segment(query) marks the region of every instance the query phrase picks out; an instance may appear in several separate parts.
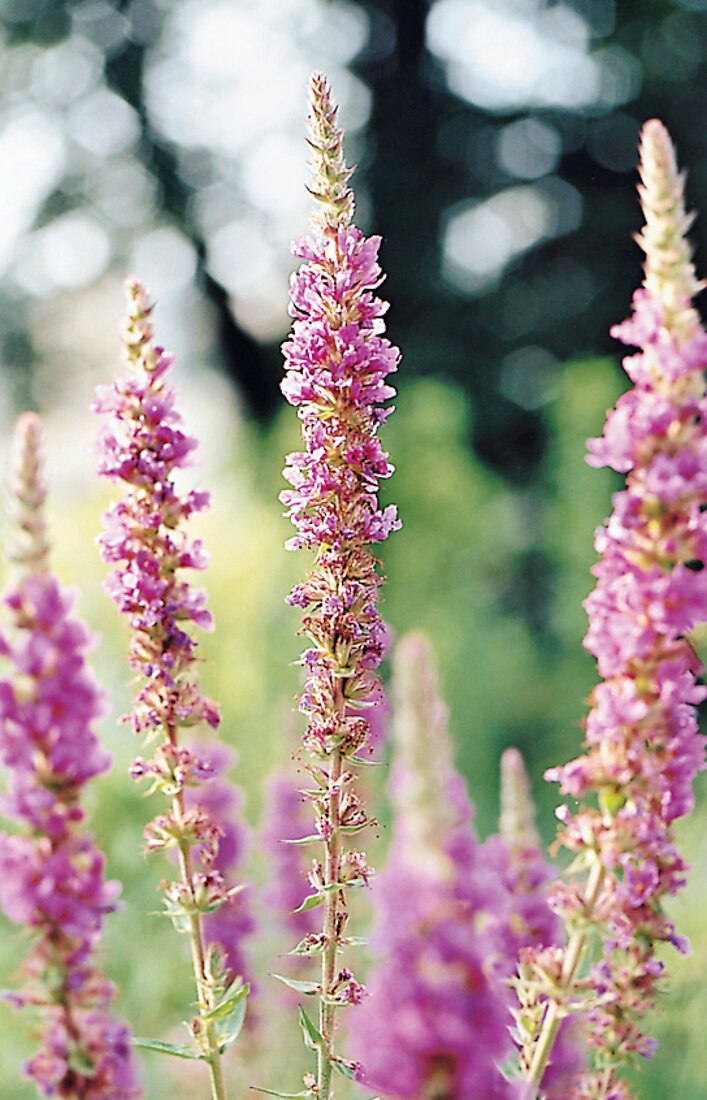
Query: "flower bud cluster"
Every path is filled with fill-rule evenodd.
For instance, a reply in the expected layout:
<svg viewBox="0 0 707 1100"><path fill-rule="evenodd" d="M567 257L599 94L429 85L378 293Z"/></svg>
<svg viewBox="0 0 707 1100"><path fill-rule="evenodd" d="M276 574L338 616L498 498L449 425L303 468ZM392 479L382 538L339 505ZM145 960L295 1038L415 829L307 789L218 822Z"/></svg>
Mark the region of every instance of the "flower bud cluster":
<svg viewBox="0 0 707 1100"><path fill-rule="evenodd" d="M177 743L178 729L205 723L215 728L220 720L215 704L201 695L194 673L197 643L185 627L190 621L208 630L213 626L204 591L194 591L183 577L183 569L204 569L208 558L199 540L190 541L182 526L191 514L208 506L208 494L192 491L180 497L175 485L175 472L188 462L198 442L184 433L180 416L175 407L177 391L165 383L173 358L155 345L150 306L145 289L134 279L125 284L128 308L123 335L123 354L132 375L98 387L94 411L111 416L99 435L99 474L127 485L127 496L110 506L104 518L106 530L98 539L103 559L115 566L105 587L129 621L131 665L144 678L129 719L135 732L161 739L150 762L138 757L131 767L132 778L150 777L153 791L160 790L174 801L170 812L158 815L145 829L148 849L197 845L204 863L212 864L218 849L219 825L200 803L186 809L183 792L212 778L215 770L195 751Z"/></svg>
<svg viewBox="0 0 707 1100"><path fill-rule="evenodd" d="M33 948L24 968L27 981L23 990L10 996L14 1004L40 1007L44 1022L42 1045L24 1069L43 1095L79 1096L87 1100L124 1100L141 1095L128 1027L110 1014L114 989L93 961L105 915L115 909L120 885L104 878L104 858L85 828L81 797L86 783L107 770L110 760L99 744L93 725L105 712L105 700L85 662L93 641L83 623L72 616L75 596L63 590L48 568L43 513L44 491L40 477L38 417L28 413L18 422L13 473L14 517L21 531L11 554L18 573L3 599L5 619L0 635L0 656L4 665L0 685L0 760L8 772L7 792L2 800L1 812L25 829L12 835L0 831L0 903L8 919L33 931Z"/></svg>
<svg viewBox="0 0 707 1100"><path fill-rule="evenodd" d="M305 263L293 277L290 312L295 319L291 338L283 347L288 372L281 386L286 399L299 408L305 451L288 455L285 477L294 486L280 495L298 532L288 543L290 550L305 546L316 551L316 567L305 582L294 587L288 602L308 610L302 625L313 645L301 658L309 676L300 704L308 719L307 748L326 757L335 745L348 755L360 749L367 737L367 724L361 714L362 704L369 705L377 684L373 672L380 662L387 635L376 607L381 578L368 548L400 526L394 505L381 509L377 502L378 482L394 472L376 434L390 411L381 407L395 392L384 380L397 367L398 353L382 335L385 304L372 293L382 280L377 258L380 238L365 239L343 214L318 237L297 242L293 253ZM315 77L312 90L312 142L321 141L321 126L330 131L330 141L340 144L340 131L331 130L333 112L326 83ZM338 173L349 178L344 165Z"/></svg>

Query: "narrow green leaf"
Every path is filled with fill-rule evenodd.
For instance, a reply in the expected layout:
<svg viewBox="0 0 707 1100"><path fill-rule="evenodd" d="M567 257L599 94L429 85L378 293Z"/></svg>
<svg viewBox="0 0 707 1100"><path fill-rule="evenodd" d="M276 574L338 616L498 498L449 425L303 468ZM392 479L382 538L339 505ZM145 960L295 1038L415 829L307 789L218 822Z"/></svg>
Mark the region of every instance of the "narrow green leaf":
<svg viewBox="0 0 707 1100"><path fill-rule="evenodd" d="M311 956L322 952L324 948L324 941L320 940L319 942L315 941L314 943L308 942L307 938L303 938L290 952L286 953L290 956Z"/></svg>
<svg viewBox="0 0 707 1100"><path fill-rule="evenodd" d="M338 891L345 889L347 885L351 885L354 883L346 883L334 882L323 886L321 891L324 893Z"/></svg>
<svg viewBox="0 0 707 1100"><path fill-rule="evenodd" d="M164 911L160 911L158 915L166 916L170 918L176 931L182 934L189 933L191 926L189 916L185 911L183 907L169 898L164 898L163 901L165 907Z"/></svg>
<svg viewBox="0 0 707 1100"><path fill-rule="evenodd" d="M307 896L300 906L293 911L294 914L307 911L316 907L324 902L324 895L320 893Z"/></svg>
<svg viewBox="0 0 707 1100"><path fill-rule="evenodd" d="M317 982L292 979L276 974L270 975L296 991L308 995L314 995L320 993L321 987Z"/></svg>
<svg viewBox="0 0 707 1100"><path fill-rule="evenodd" d="M362 947L367 946L368 942L367 938L353 937L346 937L339 942L343 945L341 946L354 947Z"/></svg>
<svg viewBox="0 0 707 1100"><path fill-rule="evenodd" d="M177 1057L194 1060L204 1060L205 1056L201 1053L197 1052L190 1046L183 1044L175 1044L159 1040L138 1038L134 1037L133 1044L139 1048L152 1050Z"/></svg>
<svg viewBox="0 0 707 1100"><path fill-rule="evenodd" d="M355 1064L342 1059L332 1058L330 1061L332 1068L342 1076L350 1080L355 1080Z"/></svg>
<svg viewBox="0 0 707 1100"><path fill-rule="evenodd" d="M230 985L216 1006L209 1011L202 1014L201 1019L205 1022L210 1023L224 1018L230 1015L233 1009L243 1001L247 996L250 988L249 985L244 985L242 979L239 975Z"/></svg>
<svg viewBox="0 0 707 1100"><path fill-rule="evenodd" d="M360 766L386 766L384 761L382 761L371 759L366 759L355 756L350 756L346 759L352 764Z"/></svg>
<svg viewBox="0 0 707 1100"><path fill-rule="evenodd" d="M322 837L318 834L312 834L300 838L292 839L284 839L280 840L280 843L292 845L304 845L310 843L317 842L322 843Z"/></svg>
<svg viewBox="0 0 707 1100"><path fill-rule="evenodd" d="M314 1024L309 1018L303 1008L299 1005L299 1020L304 1040L305 1046L309 1049L316 1051L324 1045L324 1039Z"/></svg>
<svg viewBox="0 0 707 1100"><path fill-rule="evenodd" d="M302 1098L311 1097L315 1095L312 1090L307 1090L294 1093L288 1093L255 1086L250 1086L252 1090L269 1095L282 1098L285 1100L299 1100Z"/></svg>
<svg viewBox="0 0 707 1100"><path fill-rule="evenodd" d="M362 823L347 826L346 824L339 827L339 831L343 834L352 835L374 824L373 820L367 820Z"/></svg>
<svg viewBox="0 0 707 1100"><path fill-rule="evenodd" d="M229 1016L220 1020L217 1024L217 1039L219 1046L219 1052L223 1053L237 1038L245 1021L247 1006L246 996L244 994L234 1005Z"/></svg>

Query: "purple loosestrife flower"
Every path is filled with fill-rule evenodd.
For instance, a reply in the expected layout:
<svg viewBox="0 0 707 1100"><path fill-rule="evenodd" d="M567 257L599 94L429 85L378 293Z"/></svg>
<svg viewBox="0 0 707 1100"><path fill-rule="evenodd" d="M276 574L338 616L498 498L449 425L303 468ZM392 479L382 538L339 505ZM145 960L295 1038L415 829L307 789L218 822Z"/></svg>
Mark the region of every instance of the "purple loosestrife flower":
<svg viewBox="0 0 707 1100"><path fill-rule="evenodd" d="M360 1079L382 1095L417 1100L422 1097L467 1100L472 1097L507 1100L519 1095L520 1083L507 1081L499 1068L514 1051L510 1035L512 995L507 985L520 947L559 933L559 923L550 911L542 889L551 872L527 832L522 845L497 836L479 846L471 826L472 809L462 778L454 770L444 704L440 700L428 646L423 636L409 635L400 642L394 658L394 768L391 789L395 810L392 847L386 867L372 887L378 915L371 945L381 959L367 982L370 996L350 1015L351 1048L364 1067ZM544 1083L548 1097L564 1098L567 1081L580 1066L576 1049L566 1044Z"/></svg>
<svg viewBox="0 0 707 1100"><path fill-rule="evenodd" d="M267 783L265 804L267 808L263 823L261 839L264 851L272 869L267 877L268 883L264 892L264 901L288 930L300 939L315 931L318 920L316 910L300 910L301 905L310 891L307 879L307 873L311 864L304 847L286 842L304 838L311 833L311 815L305 798L298 789L297 778L292 769L282 770L270 776Z"/></svg>
<svg viewBox="0 0 707 1100"><path fill-rule="evenodd" d="M298 532L287 544L290 549L305 547L316 551L314 569L289 595L289 602L304 609L303 630L311 641L301 660L308 676L299 707L308 718L304 744L315 789L309 793L315 810L317 831L326 848L323 863L315 859L309 876L312 893L306 905L324 904L325 913L320 940L323 975L312 991L320 994L317 1093L321 1100L330 1100L332 1069L348 1070L333 1053L335 1008L363 995L347 968L338 969L337 955L345 944L347 887L367 883L370 873L362 853L344 850L345 835L359 830L370 822L353 787L351 765L370 735L364 708L379 691L376 673L387 636L376 607L381 579L371 548L399 526L395 507L380 508L377 494L380 480L393 472L377 434L389 411L381 406L394 394L385 377L397 368L398 351L382 336L386 306L373 292L383 279L377 258L380 237L365 238L352 224L353 200L329 87L323 75L312 76L308 140L313 152L313 195L320 207L313 219L315 237L297 241L293 253L304 262L291 283L292 336L283 346L286 363L283 394L299 410L304 450L288 456L284 475L293 487L280 495Z"/></svg>
<svg viewBox="0 0 707 1100"><path fill-rule="evenodd" d="M395 809L393 841L386 868L372 885L377 917L371 943L381 962L374 968L368 983L369 996L349 1019L352 1052L361 1064L360 1081L385 1096L406 1098L509 1098L514 1094L498 1068L510 1051L508 1004L501 987L493 981L489 962L498 956L498 936L486 917L497 905L506 906L504 882L482 858L471 827L472 810L462 778L454 771L446 725L446 710L439 697L427 644L421 636L411 635L400 641L394 656L394 700L392 727L395 766L390 789Z"/></svg>
<svg viewBox="0 0 707 1100"><path fill-rule="evenodd" d="M536 944L557 944L561 937L561 922L549 907L545 888L554 876L554 870L543 856L535 823L535 810L522 756L517 749L506 749L501 758L501 813L499 834L491 837L482 846L487 857L502 873L508 887L511 904L511 913L508 921L509 933L515 942L514 948L504 953L504 964L515 962L520 948Z"/></svg>
<svg viewBox="0 0 707 1100"><path fill-rule="evenodd" d="M220 720L216 705L201 695L194 674L197 642L186 629L190 622L206 630L214 629L204 590L194 590L182 577L182 569L204 570L208 559L200 539L190 541L183 528L191 515L208 507L209 493L193 491L180 496L175 486L174 473L189 464L198 441L183 432L181 417L174 407L178 392L165 382L174 358L155 344L147 293L137 280L127 282L128 313L123 334L124 359L134 372L128 377L98 387L93 410L110 416L99 437L98 474L128 485L127 497L111 506L104 517L106 530L99 539L103 559L114 567L106 588L131 626L131 666L145 678L130 717L135 732L156 736L186 725L205 723L216 729Z"/></svg>
<svg viewBox="0 0 707 1100"><path fill-rule="evenodd" d="M703 765L705 738L698 734L695 706L707 693L694 679L701 669L686 635L707 616L707 517L702 510L707 494L707 408L703 370L707 362L707 339L690 300L699 289L685 236L691 220L684 211L683 184L668 135L661 123L653 119L644 126L641 144L641 198L646 224L639 240L646 253L644 286L635 294L632 319L611 330L616 337L641 349L623 361L634 386L608 415L603 438L589 441L590 465L607 465L627 474L626 489L614 496L611 519L597 534L596 587L585 603L591 621L584 645L596 656L603 681L596 687L586 725L586 755L548 773L568 795L583 801L576 814L560 806L560 842L577 856L573 869L589 872L585 887L576 877L556 888L553 902L571 934L553 982L541 979L545 1021L534 1043L532 1085L552 1040L555 1024L570 1002L588 1007L589 1041L595 1052L595 1067L586 1074L578 1094L585 1100L631 1094L617 1079L618 1067L634 1052L650 1057L657 1045L643 1033L643 1016L653 1006L663 965L655 956L655 945L665 940L685 952L686 944L663 914L663 900L684 885L686 867L674 845L672 822L692 809L692 780ZM590 926L601 935L604 951L579 990L573 984ZM538 961L526 956L528 975ZM596 806L584 802L593 793Z"/></svg>
<svg viewBox="0 0 707 1100"><path fill-rule="evenodd" d="M133 778L150 777L153 791L160 790L170 799L170 811L158 815L146 828L147 850L176 848L181 879L167 886L165 904L177 930L190 933L200 1015L192 1023L193 1035L210 1069L213 1100L226 1097L219 1056L238 1032L225 1011L214 1020L212 1013L225 992L229 976L219 952L207 948L204 925L208 913L219 926L218 940L229 935L225 949L228 967L239 958L240 945L230 942L230 935L245 929L242 912L226 927L237 887L228 887L224 877L224 850L238 838L220 820L221 810L235 808L237 794L224 798L222 783L210 785L221 765L210 748L180 744L180 730L219 725L217 706L201 694L196 675L196 641L188 629L193 624L209 631L213 626L204 591L193 589L184 576L185 569L204 569L208 559L200 540L190 540L184 528L189 517L209 505L208 493L193 491L181 495L174 482L177 471L189 464L198 441L186 434L176 407L177 391L165 382L173 358L155 343L147 292L136 279L126 283L128 310L123 336L123 357L132 371L130 376L98 388L94 410L111 416L99 439L99 474L124 483L128 493L105 513L105 532L99 539L103 559L114 567L106 587L131 626L130 661L143 680L130 718L134 731L157 743L152 760L137 759L130 770ZM243 1009L230 988L234 1013Z"/></svg>
<svg viewBox="0 0 707 1100"><path fill-rule="evenodd" d="M310 950L316 954L321 948L321 934L316 933L321 921L316 909L301 908L311 891L308 875L312 865L311 854L307 844L289 843L312 835L311 811L307 797L300 792L301 781L292 768L277 771L267 778L265 803L266 809L262 824L260 840L266 864L266 882L262 897L278 940L284 931L288 940L298 943L293 954L290 950L285 973L296 978L306 978L311 966ZM300 996L296 991L284 985L279 989L281 1005L289 1010Z"/></svg>
<svg viewBox="0 0 707 1100"><path fill-rule="evenodd" d="M44 493L39 466L40 424L35 414L25 414L16 425L12 470L13 516L18 532L10 551L16 573L4 597L5 622L0 633L0 653L8 671L0 678L0 759L8 772L8 786L0 810L27 830L11 835L0 832L0 904L9 919L34 931L34 946L24 968L28 980L23 990L10 996L14 1004L39 1006L45 1022L41 1048L24 1068L42 1095L89 1100L127 1100L142 1094L132 1056L130 1029L109 1014L114 989L93 962L105 914L113 910L120 884L104 880L104 858L85 830L81 796L84 785L109 767L109 759L100 746L92 724L105 713L105 699L87 668L85 657L93 642L84 625L71 616L75 596L62 589L48 568L48 549L43 516Z"/></svg>

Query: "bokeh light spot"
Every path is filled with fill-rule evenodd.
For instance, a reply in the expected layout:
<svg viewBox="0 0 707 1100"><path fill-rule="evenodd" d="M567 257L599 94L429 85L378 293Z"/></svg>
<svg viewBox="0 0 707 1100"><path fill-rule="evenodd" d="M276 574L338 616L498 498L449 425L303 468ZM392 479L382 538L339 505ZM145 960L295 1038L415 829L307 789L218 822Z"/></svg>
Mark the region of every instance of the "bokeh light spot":
<svg viewBox="0 0 707 1100"><path fill-rule="evenodd" d="M33 93L48 102L58 106L68 104L86 94L98 81L102 73L103 59L101 52L94 44L77 35L73 35L59 44L43 51L33 64L31 84Z"/></svg>
<svg viewBox="0 0 707 1100"><path fill-rule="evenodd" d="M0 221L0 270L6 269L11 260L17 242L33 223L37 208L58 184L63 176L66 152L63 130L58 119L49 112L31 108L8 113L4 118L0 131L0 163L13 169L0 173L0 207L2 214Z"/></svg>
<svg viewBox="0 0 707 1100"><path fill-rule="evenodd" d="M640 129L639 122L623 112L617 112L605 118L597 120L591 126L587 143L588 150L595 161L603 167L615 172L626 172L635 170L638 158L638 145Z"/></svg>
<svg viewBox="0 0 707 1100"><path fill-rule="evenodd" d="M523 179L537 179L554 171L558 163L562 146L560 135L552 126L535 119L523 119L504 127L497 136L497 157L499 165L512 176Z"/></svg>
<svg viewBox="0 0 707 1100"><path fill-rule="evenodd" d="M87 214L72 212L57 219L30 235L26 240L15 271L16 282L37 295L47 295L57 290L74 289L93 283L106 270L111 254L111 244L106 230Z"/></svg>
<svg viewBox="0 0 707 1100"><path fill-rule="evenodd" d="M528 345L514 351L505 357L501 363L499 389L501 393L522 408L531 411L541 408L558 394L561 365L555 356L546 349L536 345Z"/></svg>
<svg viewBox="0 0 707 1100"><path fill-rule="evenodd" d="M194 245L180 230L173 226L166 225L157 228L139 240L132 255L132 268L137 276L149 287L152 295L156 300L167 301L184 291L195 276L197 261Z"/></svg>
<svg viewBox="0 0 707 1100"><path fill-rule="evenodd" d="M139 138L140 128L136 112L117 94L104 87L85 96L70 109L68 120L69 133L83 148L100 157L105 157L124 151L135 144Z"/></svg>
<svg viewBox="0 0 707 1100"><path fill-rule="evenodd" d="M481 293L494 284L510 261L543 241L573 231L581 221L581 197L573 186L555 176L538 184L510 188L481 203L465 204L449 212L443 239L444 275L456 287L470 294Z"/></svg>

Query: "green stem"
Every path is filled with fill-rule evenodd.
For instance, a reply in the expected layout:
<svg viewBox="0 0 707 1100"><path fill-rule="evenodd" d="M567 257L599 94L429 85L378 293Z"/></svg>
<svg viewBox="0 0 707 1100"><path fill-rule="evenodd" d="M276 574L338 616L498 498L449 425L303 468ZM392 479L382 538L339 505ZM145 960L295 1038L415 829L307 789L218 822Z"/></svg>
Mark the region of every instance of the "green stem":
<svg viewBox="0 0 707 1100"><path fill-rule="evenodd" d="M564 1011L562 1001L571 989L584 948L589 929L586 924L582 928L575 931L570 938L565 952L561 976L558 985L559 996L549 1003L535 1048L527 1081L527 1090L523 1096L523 1100L537 1100L541 1083ZM590 872L584 896L585 920L591 922L594 909L600 896L605 876L605 869L597 858Z"/></svg>
<svg viewBox="0 0 707 1100"><path fill-rule="evenodd" d="M341 890L332 889L326 893L324 923L325 946L322 956L322 1000L320 1004L320 1032L324 1041L318 1052L318 1100L331 1100L332 1090L332 1060L334 1053L334 1038L335 1006L325 1003L323 997L333 986L336 975L336 961L338 945L338 922L341 900ZM331 755L329 782L332 789L329 797L328 820L331 827L331 835L326 845L324 873L325 886L340 882L341 847L340 820L340 790L338 784L342 771L342 753L337 747Z"/></svg>
<svg viewBox="0 0 707 1100"><path fill-rule="evenodd" d="M193 911L189 917L189 932L193 967L198 996L200 1014L213 1008L213 992L207 980L205 965L205 949L201 914ZM206 1060L209 1067L212 1100L228 1100L223 1075L220 1052L214 1022L205 1023L204 1035L207 1054ZM190 894L191 900L195 904L193 869L189 844L183 840L178 843L179 864L182 882ZM181 793L173 798L173 809L176 821L182 821L184 812L183 797Z"/></svg>

